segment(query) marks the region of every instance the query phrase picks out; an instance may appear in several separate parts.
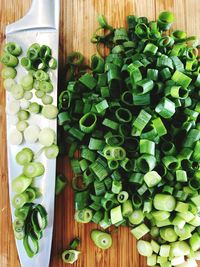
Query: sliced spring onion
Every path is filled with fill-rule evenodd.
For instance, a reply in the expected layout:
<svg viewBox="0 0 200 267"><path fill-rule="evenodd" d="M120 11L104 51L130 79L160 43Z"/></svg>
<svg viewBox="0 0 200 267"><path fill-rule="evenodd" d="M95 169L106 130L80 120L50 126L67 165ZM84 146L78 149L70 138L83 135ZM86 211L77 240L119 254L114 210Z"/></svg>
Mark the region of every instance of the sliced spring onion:
<svg viewBox="0 0 200 267"><path fill-rule="evenodd" d="M140 240L137 242L137 247L139 254L143 256L148 256L149 258L152 254L153 253L151 245L148 241Z"/></svg>
<svg viewBox="0 0 200 267"><path fill-rule="evenodd" d="M40 162L33 162L29 163L28 162L25 166L24 164L23 170L23 174L27 177L32 178L43 175L44 173L44 169L45 171L43 164Z"/></svg>
<svg viewBox="0 0 200 267"><path fill-rule="evenodd" d="M12 55L9 53L6 52L2 55L1 60L2 64L8 67L15 67L18 65L18 61L19 62L17 57L13 55Z"/></svg>
<svg viewBox="0 0 200 267"><path fill-rule="evenodd" d="M23 244L26 251L27 255L31 258L38 253L39 249L39 247L38 240L31 234L27 235L26 234L23 240Z"/></svg>
<svg viewBox="0 0 200 267"><path fill-rule="evenodd" d="M178 237L176 233L173 228L169 227L163 228L165 227L161 228L160 233L161 238L166 241L170 242L174 242L176 241Z"/></svg>
<svg viewBox="0 0 200 267"><path fill-rule="evenodd" d="M178 241L173 243L172 242L171 247L170 254L174 256L175 257L185 256L186 254L186 256L190 254L190 248L188 244L184 241Z"/></svg>
<svg viewBox="0 0 200 267"><path fill-rule="evenodd" d="M90 209L86 208L85 209L76 211L75 216L75 220L78 222L83 223L87 223L91 221L92 219L92 211Z"/></svg>
<svg viewBox="0 0 200 267"><path fill-rule="evenodd" d="M59 149L57 145L53 144L51 146L45 147L44 151L45 155L48 159L53 159L57 157L59 153Z"/></svg>
<svg viewBox="0 0 200 267"><path fill-rule="evenodd" d="M77 186L77 178L74 179L75 201L76 215L87 209L91 211L91 220L106 229L113 224L117 227L121 225L128 225L132 227L131 233L138 239L138 249L141 254L147 256L149 265L162 267L195 265L193 260L195 251L199 249L199 235L200 217L198 213L198 208L200 204L199 192L200 186L200 174L199 170L200 160L199 151L200 127L199 120L200 106L198 101L200 80L198 61L198 47L194 37L188 37L183 30L174 30L170 35L166 32L174 21L174 15L168 11L163 11L156 21L150 21L145 17L128 16L128 28L114 29L110 27L103 16L99 17L100 28L96 31L92 38L92 42L97 44L98 52L101 44L110 50L102 60L93 55L90 71L81 70L80 55L76 55L78 64L74 63L73 57L68 63L71 72L67 87L61 94L59 100L59 125L63 127L63 143L71 144L69 152L75 177L79 177L83 184L82 188ZM150 242L139 240L149 233L154 240ZM80 147L80 158L76 158L76 149Z"/></svg>
<svg viewBox="0 0 200 267"><path fill-rule="evenodd" d="M25 91L24 94L24 99L28 100L32 99L33 95L33 93L29 91Z"/></svg>
<svg viewBox="0 0 200 267"><path fill-rule="evenodd" d="M66 177L65 179L64 175L60 174L61 175L57 175L56 178L56 186L55 191L56 195L58 195L63 191L65 187L67 182L66 181Z"/></svg>
<svg viewBox="0 0 200 267"><path fill-rule="evenodd" d="M49 105L45 105L42 109L42 114L45 118L50 119L55 119L57 117L58 111L57 107L51 104L47 104Z"/></svg>
<svg viewBox="0 0 200 267"><path fill-rule="evenodd" d="M148 187L153 187L157 185L162 179L160 175L155 171L150 171L152 172L147 172L144 176L144 180Z"/></svg>
<svg viewBox="0 0 200 267"><path fill-rule="evenodd" d="M150 230L144 223L142 224L141 224L131 230L131 232L136 238L138 240L147 234Z"/></svg>
<svg viewBox="0 0 200 267"><path fill-rule="evenodd" d="M17 130L21 132L23 132L28 126L28 122L24 121L19 121L16 125Z"/></svg>
<svg viewBox="0 0 200 267"><path fill-rule="evenodd" d="M8 138L9 142L13 145L19 145L21 144L23 140L23 136L21 132L16 129L14 129L10 131L9 134Z"/></svg>
<svg viewBox="0 0 200 267"><path fill-rule="evenodd" d="M72 264L77 261L80 254L80 252L76 250L70 249L68 250L66 250L62 252L62 259L64 263Z"/></svg>
<svg viewBox="0 0 200 267"><path fill-rule="evenodd" d="M22 49L21 48L17 43L13 42L8 42L4 47L4 51L10 53L11 55L18 56L22 53Z"/></svg>
<svg viewBox="0 0 200 267"><path fill-rule="evenodd" d="M20 81L20 83L22 86L24 90L28 91L32 89L33 87L33 79L32 75L28 74L24 76L23 76Z"/></svg>
<svg viewBox="0 0 200 267"><path fill-rule="evenodd" d="M6 78L3 82L4 89L5 88L7 91L11 91L12 86L16 85L16 83L14 79L10 78Z"/></svg>
<svg viewBox="0 0 200 267"><path fill-rule="evenodd" d="M22 208L24 204L28 202L29 198L27 193L24 192L20 194L17 194L13 197L12 202L13 207L17 209Z"/></svg>
<svg viewBox="0 0 200 267"><path fill-rule="evenodd" d="M141 224L143 222L144 218L144 212L143 214L142 210L134 210L128 217L129 222L134 225Z"/></svg>
<svg viewBox="0 0 200 267"><path fill-rule="evenodd" d="M32 179L29 178L23 175L20 175L13 180L12 181L12 189L15 193L19 194L25 191L32 182Z"/></svg>
<svg viewBox="0 0 200 267"><path fill-rule="evenodd" d="M46 93L50 93L53 92L53 87L52 83L45 81L40 81L39 86L39 90L40 90Z"/></svg>
<svg viewBox="0 0 200 267"><path fill-rule="evenodd" d="M31 102L29 106L29 111L34 114L36 114L40 113L41 107L37 102Z"/></svg>
<svg viewBox="0 0 200 267"><path fill-rule="evenodd" d="M24 132L24 137L27 143L31 143L31 144L36 142L38 140L40 131L39 127L35 125L31 125L27 127Z"/></svg>
<svg viewBox="0 0 200 267"><path fill-rule="evenodd" d="M47 94L42 97L42 102L44 105L48 105L53 103L53 97L49 95L48 96Z"/></svg>
<svg viewBox="0 0 200 267"><path fill-rule="evenodd" d="M23 109L19 110L19 112L17 113L19 120L24 121L22 120L27 120L29 117L29 112L25 110L21 110Z"/></svg>
<svg viewBox="0 0 200 267"><path fill-rule="evenodd" d="M85 132L86 133L92 133L90 132L94 131L97 121L97 116L93 113L88 113L86 114L80 119L79 124L81 131Z"/></svg>
<svg viewBox="0 0 200 267"><path fill-rule="evenodd" d="M24 95L24 91L23 87L19 84L14 84L11 88L11 92L13 97L17 100L22 99Z"/></svg>
<svg viewBox="0 0 200 267"><path fill-rule="evenodd" d="M107 249L109 249L112 245L112 239L111 235L105 232L103 232L99 230L92 230L91 234L91 238L94 242L96 246L104 250Z"/></svg>
<svg viewBox="0 0 200 267"><path fill-rule="evenodd" d="M55 131L50 128L45 128L41 129L41 130L39 134L39 138L38 136L40 144L42 144L44 146L51 146L54 142L56 133L55 135Z"/></svg>
<svg viewBox="0 0 200 267"><path fill-rule="evenodd" d="M17 72L14 68L10 67L4 66L1 71L1 75L3 78L4 79L11 79L9 78L14 79L16 77L17 73Z"/></svg>
<svg viewBox="0 0 200 267"><path fill-rule="evenodd" d="M168 211L170 212L174 210L176 205L176 201L174 197L170 195L162 194L156 194L154 198L154 202L153 202L155 209L163 211Z"/></svg>

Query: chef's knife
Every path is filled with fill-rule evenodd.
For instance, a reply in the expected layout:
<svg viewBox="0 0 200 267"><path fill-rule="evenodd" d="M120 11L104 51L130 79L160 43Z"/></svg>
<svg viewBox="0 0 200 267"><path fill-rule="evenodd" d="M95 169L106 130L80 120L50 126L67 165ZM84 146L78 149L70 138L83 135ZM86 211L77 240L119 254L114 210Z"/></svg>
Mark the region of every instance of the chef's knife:
<svg viewBox="0 0 200 267"><path fill-rule="evenodd" d="M53 57L58 58L59 21L59 0L33 0L31 7L27 14L20 20L6 27L6 42L15 42L20 45L25 53L30 45L34 43L38 43L42 45L48 45L52 50ZM39 159L44 165L45 169L45 173L41 178L36 181L37 186L41 189L42 196L36 201L44 206L48 214L48 224L45 230L42 238L39 242L40 250L32 259L28 257L23 246L23 240L16 240L16 244L20 261L22 267L49 267L53 229L54 207L55 185L55 178L56 160L47 160L44 155L41 155ZM21 166L17 165L15 158L16 154L24 147L29 147L35 151L39 151L41 147L39 143L31 145L23 144L18 146L14 146L9 143L8 136L12 127L10 118L7 114L7 142L8 164L9 187L11 211L12 213L12 220L14 220L14 210L11 201L14 194L13 193L11 187L11 181L22 172ZM48 120L40 115L36 115L30 119L30 123L37 124L40 128L49 127L56 131L57 127L56 128L57 123L56 120ZM50 74L54 89L53 93L51 94L53 98L53 104L57 105L57 69ZM17 77L18 81L25 73L23 68L19 66L17 69ZM10 102L10 93L8 91L6 97L6 103Z"/></svg>

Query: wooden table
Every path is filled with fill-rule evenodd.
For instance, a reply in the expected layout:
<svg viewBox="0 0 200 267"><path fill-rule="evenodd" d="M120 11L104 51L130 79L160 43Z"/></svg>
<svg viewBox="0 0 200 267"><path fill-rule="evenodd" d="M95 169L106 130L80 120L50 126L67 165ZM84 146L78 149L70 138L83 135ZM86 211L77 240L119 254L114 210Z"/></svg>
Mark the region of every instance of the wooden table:
<svg viewBox="0 0 200 267"><path fill-rule="evenodd" d="M90 38L97 26L96 18L98 14L105 14L110 24L116 26L124 26L126 15L133 14L141 16L146 16L151 20L156 18L160 11L167 10L174 11L176 18L176 22L173 27L185 30L191 35L196 35L200 37L200 0L103 0L61 0L60 43L60 69L65 64L67 55L72 51L80 51L88 58L95 53L95 46L90 43ZM63 194L57 197L55 211L55 222L51 262L50 267L59 267L64 266L60 258L61 251L67 247L71 239L79 235L82 241L80 248L82 255L75 266L80 267L146 267L146 262L145 258L139 256L136 250L136 243L128 228L120 228L116 231L112 231L113 241L113 245L111 249L104 252L94 246L90 238L90 230L96 228L95 224L83 225L74 222L73 193L69 185ZM1 82L0 93L0 197L0 267L16 267L20 266L13 236L8 195L8 188L6 152L5 127L5 94ZM0 0L0 44L2 47L5 37L5 26L9 23L13 22L22 17L28 9L31 1L29 0ZM58 161L58 170L63 171L67 176L69 180L72 176L72 172L67 157ZM45 266L26 266L29 267L47 267Z"/></svg>

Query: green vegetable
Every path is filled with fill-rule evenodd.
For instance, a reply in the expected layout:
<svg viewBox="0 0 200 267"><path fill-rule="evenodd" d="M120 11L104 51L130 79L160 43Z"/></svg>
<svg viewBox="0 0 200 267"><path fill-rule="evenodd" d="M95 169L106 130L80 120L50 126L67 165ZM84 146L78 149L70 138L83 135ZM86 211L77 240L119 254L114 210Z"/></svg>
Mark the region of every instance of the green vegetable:
<svg viewBox="0 0 200 267"><path fill-rule="evenodd" d="M41 107L37 102L33 102L31 103L30 103L29 107L29 111L32 113L36 114L40 113Z"/></svg>
<svg viewBox="0 0 200 267"><path fill-rule="evenodd" d="M55 119L57 117L58 111L57 107L51 104L47 104L49 105L45 105L42 109L42 115L48 119Z"/></svg>
<svg viewBox="0 0 200 267"><path fill-rule="evenodd" d="M170 212L174 210L175 209L176 201L174 197L170 195L160 194L156 194L154 198L154 205L155 209L159 210L168 211Z"/></svg>
<svg viewBox="0 0 200 267"><path fill-rule="evenodd" d="M98 247L104 250L107 249L109 249L112 245L112 238L110 234L103 232L99 230L92 230L91 234L91 238L97 247Z"/></svg>
<svg viewBox="0 0 200 267"><path fill-rule="evenodd" d="M19 62L17 57L13 55L12 55L9 53L5 52L2 56L1 59L2 64L3 64L8 67L15 67L18 65L18 61Z"/></svg>
<svg viewBox="0 0 200 267"><path fill-rule="evenodd" d="M16 156L16 160L18 164L23 165L30 163L33 159L33 151L29 148L25 147L27 148L23 148L20 152L18 152Z"/></svg>
<svg viewBox="0 0 200 267"><path fill-rule="evenodd" d="M57 61L52 56L51 48L45 45L33 44L29 47L25 57L20 60L21 65L28 71L26 75L22 76L17 84L14 79L17 74L16 68L19 62L18 56L22 54L22 49L16 42L9 42L4 47L4 52L1 58L1 62L5 65L2 70L2 76L4 79L4 88L9 92L8 103L6 109L7 113L13 118L9 118L16 126L16 130L14 127L10 132L8 137L10 143L14 145L18 145L22 143L23 137L27 143L35 143L38 139L45 147L40 150L40 154L43 150L47 158L54 158L58 155L59 149L54 143L55 139L55 133L48 135L51 129L45 135L44 128L41 132L37 125L29 125L27 121L30 115L29 111L36 114L40 112L41 106L36 102L28 102L33 96L32 89L37 90L36 96L42 98L42 103L49 106L43 109L44 115L50 119L57 117L57 108L52 105L53 98L45 93L52 93L53 87L48 70L57 68ZM42 162L33 162L34 156L37 158L39 151L35 156L31 148L25 147L16 154L16 162L23 167L23 173L12 180L12 190L16 193L12 198L12 204L15 209L14 214L16 218L13 222L13 228L16 239L23 240L23 245L28 257L32 258L39 252L39 241L43 235L43 231L47 226L47 213L45 209L42 205L32 203L42 195L38 188L33 187L33 178L43 175L45 170ZM58 191L64 186L60 183L60 187ZM10 101L10 97L16 99Z"/></svg>
<svg viewBox="0 0 200 267"><path fill-rule="evenodd" d="M28 123L25 121L19 121L16 126L17 130L21 132L22 132L28 127Z"/></svg>
<svg viewBox="0 0 200 267"><path fill-rule="evenodd" d="M55 137L56 133L55 135L54 129L53 131L51 128L44 128L40 131L39 136L39 142L44 146L50 146L54 143Z"/></svg>
<svg viewBox="0 0 200 267"><path fill-rule="evenodd" d="M53 102L53 97L49 95L46 95L42 96L42 103L45 105L52 104ZM37 92L39 92L38 90Z"/></svg>
<svg viewBox="0 0 200 267"><path fill-rule="evenodd" d="M8 78L14 79L16 77L17 73L17 72L14 68L10 67L4 66L1 71L1 75L3 79L10 79Z"/></svg>
<svg viewBox="0 0 200 267"><path fill-rule="evenodd" d="M25 91L24 94L24 99L28 100L32 99L33 95L33 93L29 91Z"/></svg>
<svg viewBox="0 0 200 267"><path fill-rule="evenodd" d="M152 255L153 252L152 249L151 245L148 241L140 240L137 242L137 247L139 254L141 254L143 256L148 256L148 257Z"/></svg>
<svg viewBox="0 0 200 267"><path fill-rule="evenodd" d="M12 181L12 190L16 192L18 194L19 194L25 191L32 182L32 179L29 178L23 175L21 175L17 177L13 180Z"/></svg>
<svg viewBox="0 0 200 267"><path fill-rule="evenodd" d="M62 255L62 259L64 263L67 263L72 264L76 261L77 261L80 254L80 251L76 250L78 245L80 241L79 238L75 238L70 244L70 249L63 251Z"/></svg>
<svg viewBox="0 0 200 267"><path fill-rule="evenodd" d="M138 226L132 229L131 232L135 237L138 241L140 239L147 234L150 230L144 223L142 224L141 224Z"/></svg>
<svg viewBox="0 0 200 267"><path fill-rule="evenodd" d="M9 142L13 145L19 145L21 144L23 140L23 136L21 132L16 129L14 129L10 131L9 134L8 138Z"/></svg>
<svg viewBox="0 0 200 267"><path fill-rule="evenodd" d="M64 263L67 263L72 264L77 261L80 254L80 252L75 250L70 250L72 249L63 251L62 255L62 259Z"/></svg>
<svg viewBox="0 0 200 267"><path fill-rule="evenodd" d="M12 202L13 207L17 209L21 208L25 205L24 204L28 202L29 198L27 193L25 192L24 192L20 194L17 194L13 197Z"/></svg>
<svg viewBox="0 0 200 267"><path fill-rule="evenodd" d="M22 49L21 48L17 43L13 42L8 42L4 47L4 51L10 53L11 55L18 56L22 53Z"/></svg>
<svg viewBox="0 0 200 267"><path fill-rule="evenodd" d="M56 183L55 187L56 185L55 191L56 195L58 195L63 191L65 187L67 182L66 183L66 178L61 174L59 175L57 175L56 178Z"/></svg>
<svg viewBox="0 0 200 267"><path fill-rule="evenodd" d="M128 225L133 228L131 232L139 241L137 246L140 253L148 257L149 266L157 266L166 267L181 265L186 261L187 265L192 263L194 251L198 250L200 218L198 213L200 202L199 193L200 185L199 162L200 134L199 117L200 109L198 89L200 85L198 50L195 37L188 37L183 30L174 30L169 36L168 31L174 21L174 15L168 11L163 11L156 21L150 21L145 17L127 16L128 28L113 29L106 21L104 16L100 16L98 20L101 27L94 33L91 41L97 45L97 50L101 57L96 55L92 56L90 69L83 68L83 56L77 52L69 56L67 64L69 71L67 79L67 86L59 98L59 125L62 129L61 138L61 146L70 145L69 154L75 176L73 180L73 188L75 192L75 203L76 217L88 213L88 219L77 220L82 223L93 221L106 229L109 225L121 226ZM154 240L150 242L139 240L144 237L149 233ZM103 56L100 50L101 45L105 46L108 52ZM80 150L80 156L76 155L76 150ZM81 186L77 185L80 180Z"/></svg>
<svg viewBox="0 0 200 267"><path fill-rule="evenodd" d="M33 78L31 74L28 74L24 76L20 79L20 84L21 84L24 90L28 91L32 89L33 87Z"/></svg>
<svg viewBox="0 0 200 267"><path fill-rule="evenodd" d="M39 127L35 125L31 125L27 127L24 132L24 137L27 143L34 143L38 140L40 131Z"/></svg>
<svg viewBox="0 0 200 267"><path fill-rule="evenodd" d="M75 214L75 220L78 222L87 223L91 221L92 217L92 211L89 209L85 208L85 209L77 211Z"/></svg>
<svg viewBox="0 0 200 267"><path fill-rule="evenodd" d="M6 78L3 83L4 88L8 91L11 91L11 87L16 84L15 80L12 78Z"/></svg>
<svg viewBox="0 0 200 267"><path fill-rule="evenodd" d="M22 99L24 95L24 90L22 86L18 84L13 84L11 88L11 93L13 97L17 100Z"/></svg>
<svg viewBox="0 0 200 267"><path fill-rule="evenodd" d="M57 145L53 144L47 147L46 146L44 150L45 156L49 159L53 159L57 157L59 153L59 149Z"/></svg>
<svg viewBox="0 0 200 267"><path fill-rule="evenodd" d="M44 169L45 171L43 164L40 162L30 162L32 163L28 163L24 165L23 170L23 174L28 177L31 178L32 178L43 175L44 173Z"/></svg>

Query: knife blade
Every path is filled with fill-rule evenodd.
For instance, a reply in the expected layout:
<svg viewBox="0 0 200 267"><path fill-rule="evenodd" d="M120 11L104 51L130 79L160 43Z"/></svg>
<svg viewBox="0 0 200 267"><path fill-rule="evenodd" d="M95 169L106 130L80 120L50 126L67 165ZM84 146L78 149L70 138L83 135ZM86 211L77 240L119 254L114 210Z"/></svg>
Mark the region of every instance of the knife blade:
<svg viewBox="0 0 200 267"><path fill-rule="evenodd" d="M21 46L23 51L23 57L25 52L31 44L36 43L48 45L52 50L52 54L54 58L58 59L59 24L59 18L60 0L33 0L29 11L23 18L16 22L7 26L6 29L6 42L15 42ZM44 232L43 236L39 243L40 248L38 253L32 258L28 257L23 246L22 240L16 240L16 244L20 261L22 267L48 267L50 259L51 247L53 230L54 210L55 182L56 160L52 159L48 161L43 154L39 159L44 165L45 169L45 173L42 178L38 179L36 177L36 186L40 188L42 195L36 202L42 204L45 208L48 214L48 225ZM14 209L11 202L13 195L11 184L12 180L22 172L22 169L16 162L15 156L21 149L28 146L34 151L39 151L42 146L38 143L28 145L24 143L18 146L14 146L9 143L8 138L9 133L13 126L12 127L10 116L6 115L7 141L8 172L10 203L11 207L12 221L14 221ZM57 129L57 120L47 120L41 115L35 115L30 118L29 122L37 125L41 128L48 127L52 128L56 133ZM51 80L54 87L54 90L52 94L53 100L53 104L57 106L57 87L58 73L56 69L50 73ZM25 75L24 70L21 66L17 66L17 75L16 81L19 81L21 76ZM8 91L6 94L6 104L9 103L11 96ZM37 99L33 97L32 101Z"/></svg>

